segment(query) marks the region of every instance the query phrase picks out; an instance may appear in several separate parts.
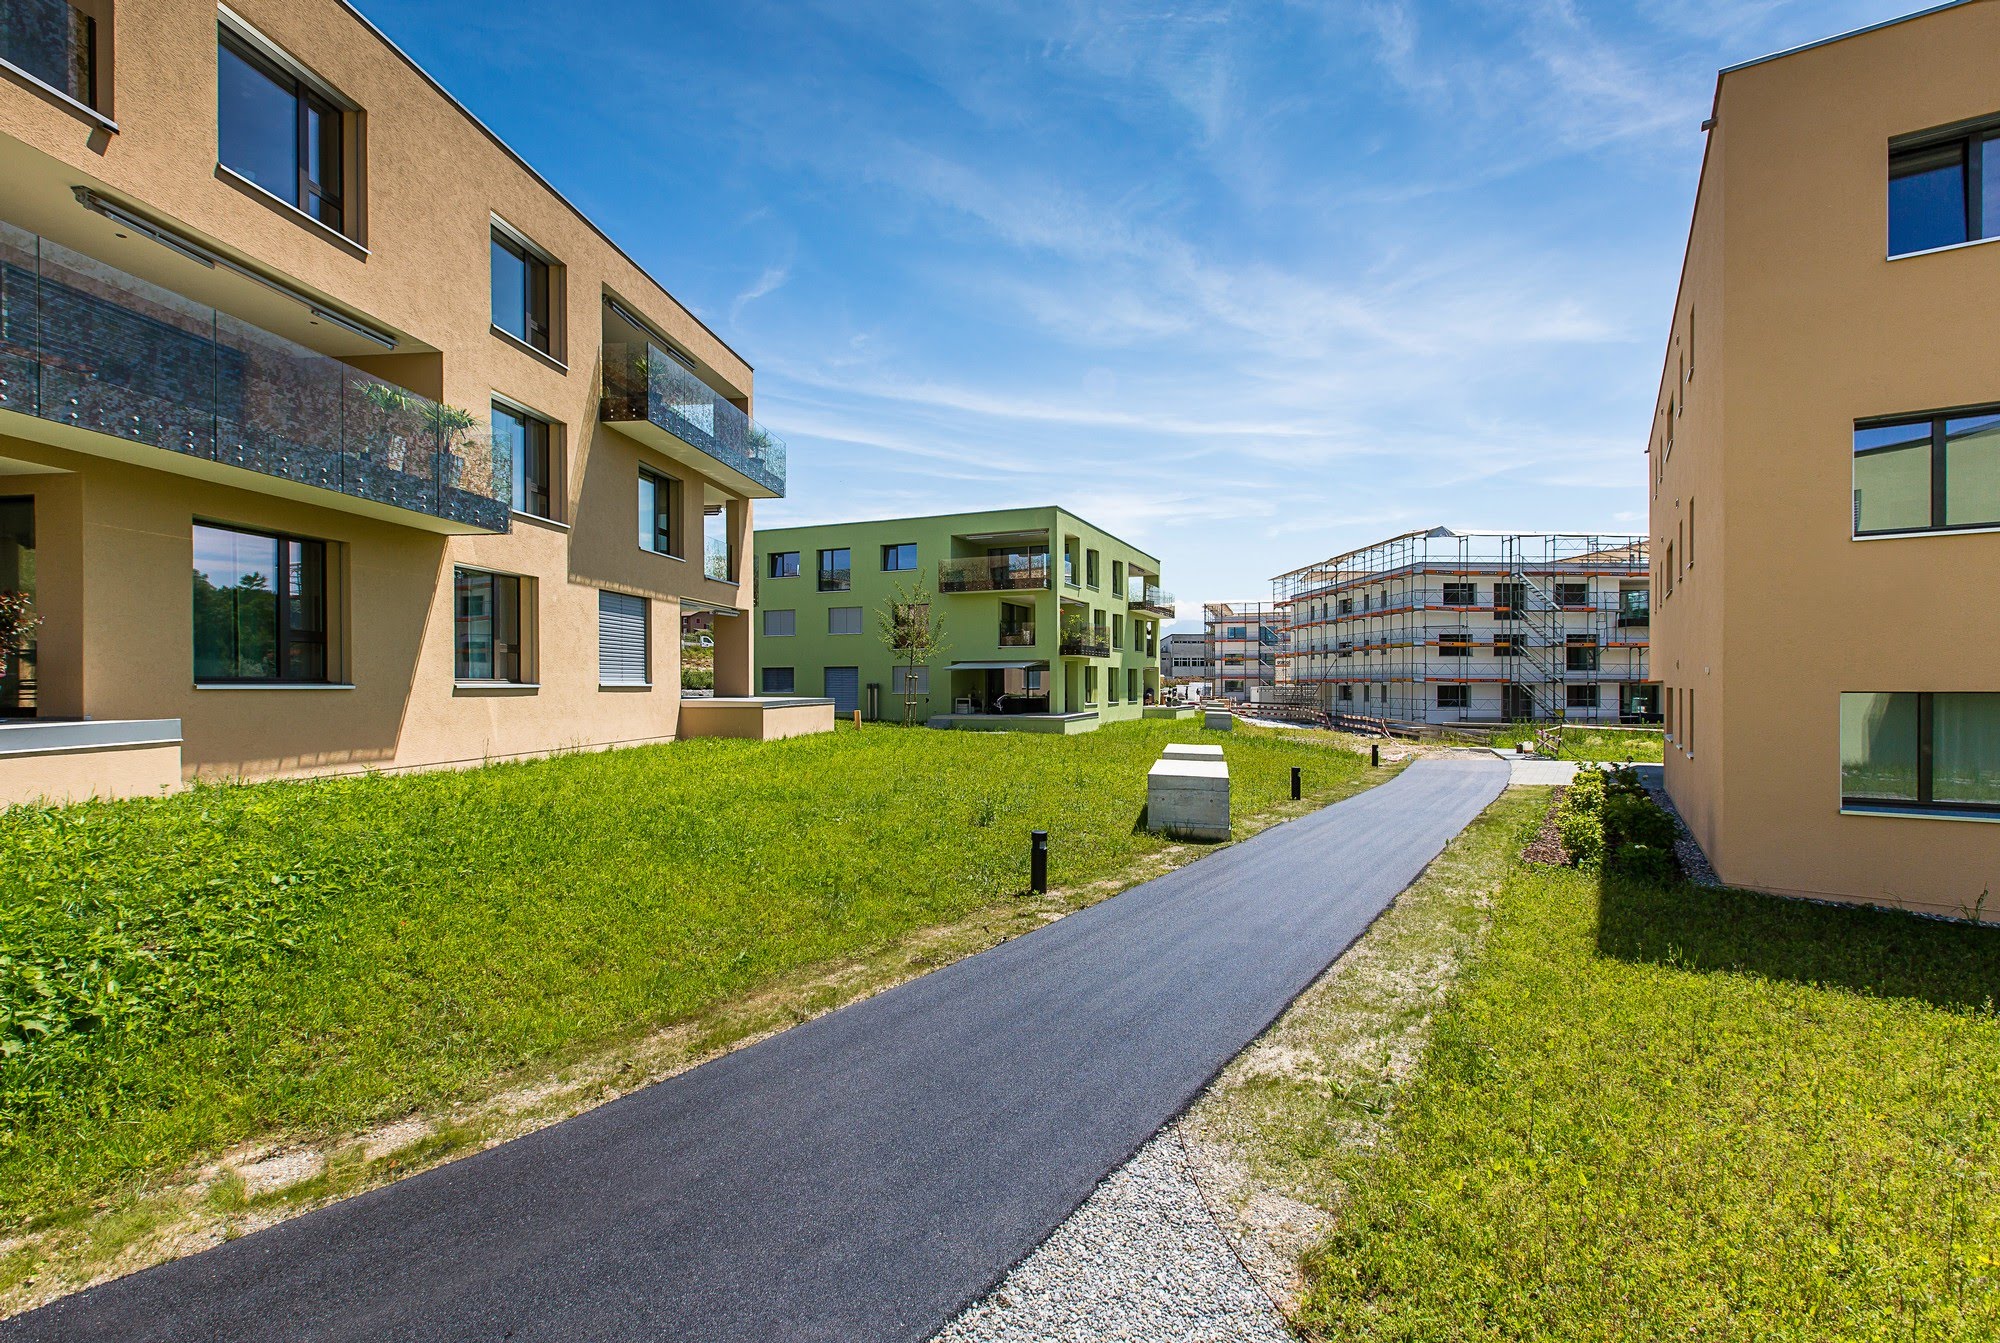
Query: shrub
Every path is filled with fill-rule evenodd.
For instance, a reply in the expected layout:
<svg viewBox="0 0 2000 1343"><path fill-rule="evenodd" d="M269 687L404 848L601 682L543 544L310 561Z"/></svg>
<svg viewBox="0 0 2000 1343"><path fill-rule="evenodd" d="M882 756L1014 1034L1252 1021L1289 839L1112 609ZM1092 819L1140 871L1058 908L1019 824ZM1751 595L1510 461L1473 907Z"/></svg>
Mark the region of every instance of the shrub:
<svg viewBox="0 0 2000 1343"><path fill-rule="evenodd" d="M1644 844L1625 844L1615 849L1608 866L1619 876L1637 881L1655 884L1665 884L1679 880L1682 875L1678 861L1671 847L1660 847Z"/></svg>
<svg viewBox="0 0 2000 1343"><path fill-rule="evenodd" d="M1596 812L1566 807L1558 811L1557 822L1558 838L1569 857L1570 865L1593 871L1600 863L1604 847L1604 830L1601 816Z"/></svg>
<svg viewBox="0 0 2000 1343"><path fill-rule="evenodd" d="M1632 845L1671 850L1677 835L1675 826L1667 813L1644 794L1636 796L1620 793L1606 798L1602 812L1607 843L1614 850Z"/></svg>
<svg viewBox="0 0 2000 1343"><path fill-rule="evenodd" d="M714 689L714 672L712 667L701 667L684 665L681 674L682 689Z"/></svg>

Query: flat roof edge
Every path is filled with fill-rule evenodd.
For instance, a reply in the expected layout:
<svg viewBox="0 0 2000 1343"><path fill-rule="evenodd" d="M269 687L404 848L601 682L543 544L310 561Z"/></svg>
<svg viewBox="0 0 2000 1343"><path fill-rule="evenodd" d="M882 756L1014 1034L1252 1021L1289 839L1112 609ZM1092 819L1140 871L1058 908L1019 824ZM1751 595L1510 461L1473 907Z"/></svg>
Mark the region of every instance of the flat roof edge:
<svg viewBox="0 0 2000 1343"><path fill-rule="evenodd" d="M1718 80L1723 76L1898 25L1949 10L1980 2L1980 0L1945 0L1945 2L1917 11L1802 44L1724 67L1718 73Z"/></svg>

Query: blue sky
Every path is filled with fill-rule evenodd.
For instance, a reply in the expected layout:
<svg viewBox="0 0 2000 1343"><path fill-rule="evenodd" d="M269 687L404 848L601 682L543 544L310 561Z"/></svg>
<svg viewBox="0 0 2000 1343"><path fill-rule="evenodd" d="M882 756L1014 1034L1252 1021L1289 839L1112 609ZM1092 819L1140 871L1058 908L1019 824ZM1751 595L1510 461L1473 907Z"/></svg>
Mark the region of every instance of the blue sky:
<svg viewBox="0 0 2000 1343"><path fill-rule="evenodd" d="M860 0L618 6L616 19L531 0L361 0L365 12L756 366L757 416L790 443L790 498L758 509L762 525L1059 502L1159 555L1185 618L1204 600L1264 597L1272 574L1416 525L1644 530L1643 451L1716 68L1904 12L1915 0L1349 0L1327 4L881 4Z"/></svg>

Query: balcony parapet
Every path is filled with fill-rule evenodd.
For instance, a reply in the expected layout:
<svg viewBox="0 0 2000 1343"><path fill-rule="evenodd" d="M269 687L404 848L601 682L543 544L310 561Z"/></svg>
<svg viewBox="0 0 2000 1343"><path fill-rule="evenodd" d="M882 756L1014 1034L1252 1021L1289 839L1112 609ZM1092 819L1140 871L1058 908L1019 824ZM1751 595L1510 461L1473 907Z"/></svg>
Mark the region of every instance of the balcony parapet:
<svg viewBox="0 0 2000 1343"><path fill-rule="evenodd" d="M692 464L750 498L783 498L786 492L787 454L785 444L704 381L676 357L653 343L606 342L603 351L603 394L600 411L603 421L623 429L644 426L663 432L708 460ZM652 442L650 433L641 433L642 441Z"/></svg>

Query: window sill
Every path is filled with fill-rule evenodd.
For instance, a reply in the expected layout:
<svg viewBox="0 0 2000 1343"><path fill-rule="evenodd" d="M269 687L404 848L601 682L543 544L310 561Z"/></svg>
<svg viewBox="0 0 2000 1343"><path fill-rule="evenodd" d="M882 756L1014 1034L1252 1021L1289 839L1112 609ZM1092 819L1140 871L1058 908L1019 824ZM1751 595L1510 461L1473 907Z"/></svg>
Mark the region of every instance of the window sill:
<svg viewBox="0 0 2000 1343"><path fill-rule="evenodd" d="M651 681L637 683L606 683L600 682L598 687L600 691L637 691L641 692L653 690L654 686Z"/></svg>
<svg viewBox="0 0 2000 1343"><path fill-rule="evenodd" d="M1987 525L1971 525L1955 527L1937 527L1903 531L1888 531L1853 535L1851 539L1858 542L1966 535L1993 534L2000 533L2000 524Z"/></svg>
<svg viewBox="0 0 2000 1343"><path fill-rule="evenodd" d="M510 509L510 518L515 521L527 522L556 531L567 533L572 530L571 524L555 519Z"/></svg>
<svg viewBox="0 0 2000 1343"><path fill-rule="evenodd" d="M351 691L357 689L353 683L281 682L247 682L195 682L193 688L197 691Z"/></svg>
<svg viewBox="0 0 2000 1343"><path fill-rule="evenodd" d="M669 560L679 563L686 563L685 557L665 551L656 550L642 545L637 547L642 553Z"/></svg>
<svg viewBox="0 0 2000 1343"><path fill-rule="evenodd" d="M1839 809L1841 815L1910 819L1962 821L1981 823L2000 823L2000 812L1980 812L1927 808L1919 806L1897 807L1892 806L1870 807L1843 804Z"/></svg>
<svg viewBox="0 0 2000 1343"><path fill-rule="evenodd" d="M530 356L558 372L567 375L570 370L565 361L553 354L539 349L495 324L489 323L490 333L506 344Z"/></svg>
<svg viewBox="0 0 2000 1343"><path fill-rule="evenodd" d="M297 206L219 162L215 171L219 179L290 218L355 256L364 260L372 255L369 249L356 240L316 218Z"/></svg>
<svg viewBox="0 0 2000 1343"><path fill-rule="evenodd" d="M1976 247L2000 241L2000 234L1936 247L1898 254L1890 254L1885 257L1888 262L1894 262L1958 251Z"/></svg>
<svg viewBox="0 0 2000 1343"><path fill-rule="evenodd" d="M516 682L490 680L454 680L453 695L531 695L539 692L540 683Z"/></svg>
<svg viewBox="0 0 2000 1343"><path fill-rule="evenodd" d="M75 113L99 127L113 133L120 132L117 123L86 103L8 61L0 60L0 70L26 85L32 90L54 100L67 110Z"/></svg>

